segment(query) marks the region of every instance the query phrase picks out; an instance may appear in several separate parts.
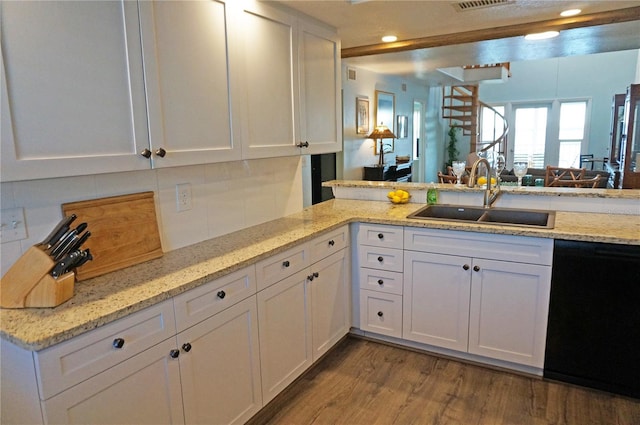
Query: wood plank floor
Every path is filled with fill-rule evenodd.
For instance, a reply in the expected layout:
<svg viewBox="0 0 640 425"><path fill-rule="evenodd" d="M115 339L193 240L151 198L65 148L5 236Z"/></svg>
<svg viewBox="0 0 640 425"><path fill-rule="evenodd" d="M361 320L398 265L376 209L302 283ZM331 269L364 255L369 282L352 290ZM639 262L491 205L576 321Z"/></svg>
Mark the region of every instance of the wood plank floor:
<svg viewBox="0 0 640 425"><path fill-rule="evenodd" d="M489 369L352 337L348 337L316 366L279 396L251 421L250 425L265 424L291 425L326 424L435 424L540 425L544 424L597 425L615 424L640 425L640 401L597 391Z"/></svg>

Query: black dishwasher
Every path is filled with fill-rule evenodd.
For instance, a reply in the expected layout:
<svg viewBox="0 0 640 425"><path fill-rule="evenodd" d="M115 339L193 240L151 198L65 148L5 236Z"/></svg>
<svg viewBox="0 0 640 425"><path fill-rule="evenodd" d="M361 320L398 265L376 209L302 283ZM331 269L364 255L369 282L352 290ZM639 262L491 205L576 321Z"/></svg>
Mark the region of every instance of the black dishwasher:
<svg viewBox="0 0 640 425"><path fill-rule="evenodd" d="M554 246L551 292L544 372L544 377L634 397L640 398L640 246L556 240Z"/></svg>

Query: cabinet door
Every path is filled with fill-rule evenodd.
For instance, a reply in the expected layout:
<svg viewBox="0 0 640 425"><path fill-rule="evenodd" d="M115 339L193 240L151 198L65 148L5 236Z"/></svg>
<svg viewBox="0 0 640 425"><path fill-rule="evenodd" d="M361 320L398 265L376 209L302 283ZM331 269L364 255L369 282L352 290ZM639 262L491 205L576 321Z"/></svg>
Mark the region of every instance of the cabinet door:
<svg viewBox="0 0 640 425"><path fill-rule="evenodd" d="M182 403L179 361L169 356L170 350L175 349L175 338L171 338L43 402L45 423L56 424L183 424L184 420Z"/></svg>
<svg viewBox="0 0 640 425"><path fill-rule="evenodd" d="M48 1L44 2L1 2L2 36L2 68L1 83L2 137L1 180L9 181L146 169L150 168L150 161L138 153L148 146L147 122L137 2L128 1L86 2Z"/></svg>
<svg viewBox="0 0 640 425"><path fill-rule="evenodd" d="M201 2L144 1L140 3L145 75L148 100L150 137L153 154L153 168L237 160L241 157L240 144L234 144L230 109L232 92L229 85L230 77L235 72L229 60L231 52L227 43L227 14L225 1L211 1ZM164 150L164 156L157 155L160 149Z"/></svg>
<svg viewBox="0 0 640 425"><path fill-rule="evenodd" d="M402 322L403 318L402 311L402 296L398 295L374 291L364 290L360 290L360 327L362 330L399 338L402 337Z"/></svg>
<svg viewBox="0 0 640 425"><path fill-rule="evenodd" d="M298 41L299 46L300 98L300 135L301 141L309 143L309 147L302 153L315 154L342 151L341 128L341 103L340 92L341 88L340 67L340 40L334 32L300 20Z"/></svg>
<svg viewBox="0 0 640 425"><path fill-rule="evenodd" d="M403 324L403 338L436 346L467 352L469 314L471 259L463 257L407 251L405 253Z"/></svg>
<svg viewBox="0 0 640 425"><path fill-rule="evenodd" d="M550 288L551 267L489 260L480 260L475 259L473 265L469 329L469 352L475 354L541 368L543 367Z"/></svg>
<svg viewBox="0 0 640 425"><path fill-rule="evenodd" d="M312 364L312 349L311 322L307 276L309 272L307 268L257 293L261 363L263 402L266 404Z"/></svg>
<svg viewBox="0 0 640 425"><path fill-rule="evenodd" d="M314 264L311 269L313 280L310 281L312 308L313 316L312 320L313 330L312 336L313 344L313 360L315 361L326 352L344 336L348 333L350 313L348 307L350 303L349 297L348 276L349 265L346 250L342 250Z"/></svg>
<svg viewBox="0 0 640 425"><path fill-rule="evenodd" d="M242 12L235 30L241 31L243 44L241 49L242 55L243 84L242 131L243 158L250 159L294 155L300 155L300 149L295 145L300 142L297 115L299 97L296 25L296 17L253 1Z"/></svg>
<svg viewBox="0 0 640 425"><path fill-rule="evenodd" d="M262 407L260 379L260 364L258 338L257 310L255 297L253 296L214 316L178 334L178 346L181 347L180 364L186 423L195 424L240 424L245 422Z"/></svg>

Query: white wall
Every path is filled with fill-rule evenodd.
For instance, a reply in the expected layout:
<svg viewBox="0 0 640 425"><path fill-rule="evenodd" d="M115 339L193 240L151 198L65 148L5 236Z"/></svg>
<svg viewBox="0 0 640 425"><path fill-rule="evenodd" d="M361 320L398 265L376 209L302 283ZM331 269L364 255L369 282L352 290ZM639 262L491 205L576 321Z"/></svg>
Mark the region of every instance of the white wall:
<svg viewBox="0 0 640 425"><path fill-rule="evenodd" d="M159 225L163 249L166 252L296 212L302 210L302 197L301 156L243 161L142 171L4 183L0 184L0 205L4 208L24 207L28 236L25 240L5 243L0 246L1 276L31 246L41 241L62 217L61 204L69 202L146 191L154 191ZM193 209L181 212L176 211L176 186L180 183L191 183Z"/></svg>
<svg viewBox="0 0 640 425"><path fill-rule="evenodd" d="M344 59L342 64L343 110L343 154L338 156L338 178L348 180L363 180L363 166L377 163L378 158L374 153L374 141L356 133L356 97L365 97L369 98L369 126L371 132L375 124L375 91L379 90L394 93L395 97L395 115L406 115L409 119L408 137L404 139L395 139L395 152L385 155L385 162L394 164L396 155L412 155L412 139L413 126L412 119L414 98L427 103L430 89L422 83L412 80L406 80L399 77L379 74L364 69L350 66ZM348 68L356 71L356 80L350 80L346 78ZM427 164L436 159L427 157Z"/></svg>
<svg viewBox="0 0 640 425"><path fill-rule="evenodd" d="M511 62L512 77L504 84L480 84L479 98L486 103L523 102L559 99L588 98L592 99L589 138L588 146L583 147L583 153L592 153L597 157L609 157L611 113L612 97L618 93L625 93L628 85L633 83L636 76L639 58L639 51L631 50L582 56L575 56L523 62Z"/></svg>

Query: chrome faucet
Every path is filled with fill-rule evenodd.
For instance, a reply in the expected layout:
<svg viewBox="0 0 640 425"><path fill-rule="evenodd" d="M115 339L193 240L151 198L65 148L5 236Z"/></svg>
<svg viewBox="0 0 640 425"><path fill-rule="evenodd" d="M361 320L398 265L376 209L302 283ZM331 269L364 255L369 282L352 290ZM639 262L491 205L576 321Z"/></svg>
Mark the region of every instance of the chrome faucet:
<svg viewBox="0 0 640 425"><path fill-rule="evenodd" d="M473 165L470 172L468 184L470 188L474 187L478 168L481 162L485 164L485 174L487 182L486 189L484 194L483 207L489 209L501 193L500 190L500 182L499 178L496 178L496 184L495 191L492 191L491 184L491 167L489 163L486 158L478 158Z"/></svg>

